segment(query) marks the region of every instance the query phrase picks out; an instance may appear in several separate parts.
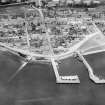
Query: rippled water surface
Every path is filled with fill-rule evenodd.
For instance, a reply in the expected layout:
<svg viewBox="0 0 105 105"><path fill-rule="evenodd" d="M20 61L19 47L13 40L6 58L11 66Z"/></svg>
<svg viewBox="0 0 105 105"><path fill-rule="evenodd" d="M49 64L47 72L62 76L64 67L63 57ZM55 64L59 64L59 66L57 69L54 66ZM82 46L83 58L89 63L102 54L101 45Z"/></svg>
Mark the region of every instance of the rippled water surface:
<svg viewBox="0 0 105 105"><path fill-rule="evenodd" d="M75 59L75 61L73 58L71 59L64 60L61 66L63 70L64 68L66 72L67 71L69 70L74 74L78 74L79 77L81 82L80 84L56 84L55 77L53 69L51 65L47 65L35 63L31 63L26 66L12 81L8 82L8 80L15 71L17 70L21 63L19 57L7 52L3 53L0 50L0 105L104 105L105 103L105 84L96 84L92 82L89 78L88 73L86 68L82 63ZM105 53L101 53L98 55L86 56L87 60L91 63L92 61L92 65L97 65L93 67L95 68L99 68L94 72L96 72L103 75L104 77L105 59ZM0 9L0 13L2 13L7 10L3 9ZM72 59L73 61L73 62L71 61ZM102 74L101 72L102 70Z"/></svg>
<svg viewBox="0 0 105 105"><path fill-rule="evenodd" d="M20 64L20 59L16 56L6 52L7 53L0 53L0 105L46 105L104 105L105 103L104 98L105 100L105 84L96 84L94 83L89 79L87 70L83 64L81 62L77 61L78 62L73 65L68 59L64 61L70 66L70 70L72 70L73 66L75 66L79 69L74 70L76 71L80 79L81 83L79 84L56 84L55 80L55 76L51 65L47 65L39 64L36 63L32 64L31 63L26 66L12 81L8 82L9 77L14 73L19 66ZM100 54L100 59L99 57L97 61L97 55L95 56L94 54L94 58L96 58L96 62L95 60L93 60L96 65L99 65L99 67L98 67L100 70L104 68L105 67L104 63L99 64L101 63L100 62L104 61L105 57L105 56L104 52L103 54ZM64 69L66 70L66 66Z"/></svg>

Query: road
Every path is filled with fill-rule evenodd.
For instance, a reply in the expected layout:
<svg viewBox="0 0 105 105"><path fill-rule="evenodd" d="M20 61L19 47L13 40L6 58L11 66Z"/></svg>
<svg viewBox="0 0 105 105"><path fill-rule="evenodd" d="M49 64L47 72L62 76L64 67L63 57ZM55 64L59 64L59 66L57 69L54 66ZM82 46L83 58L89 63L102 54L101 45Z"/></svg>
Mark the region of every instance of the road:
<svg viewBox="0 0 105 105"><path fill-rule="evenodd" d="M67 69L74 73L78 75L81 83L79 84L56 84L56 79L54 71L52 65L35 63L30 63L25 67L23 69L12 81L8 82L8 81L14 72L15 73L21 64L20 58L17 56L7 52L3 53L5 52L0 51L0 105L104 105L105 103L105 84L96 84L92 81L90 80L87 69L86 68L83 64L77 60L76 59L72 61L71 59L67 60L64 61L66 62L61 66L65 68L62 69L68 70ZM89 54L88 58L86 55L87 60L91 63L88 63L93 65L96 70L94 72L104 76L105 72L104 73L105 63L105 53L101 53L100 55L95 54L91 56ZM65 54L66 58L67 53L69 55L71 51L70 51ZM76 45L75 49L71 49L73 50L78 49ZM65 64L68 66L66 67L63 66ZM37 56L41 56L39 55L34 55ZM62 56L60 54L60 56L58 58ZM75 63L72 62L76 61L75 62Z"/></svg>

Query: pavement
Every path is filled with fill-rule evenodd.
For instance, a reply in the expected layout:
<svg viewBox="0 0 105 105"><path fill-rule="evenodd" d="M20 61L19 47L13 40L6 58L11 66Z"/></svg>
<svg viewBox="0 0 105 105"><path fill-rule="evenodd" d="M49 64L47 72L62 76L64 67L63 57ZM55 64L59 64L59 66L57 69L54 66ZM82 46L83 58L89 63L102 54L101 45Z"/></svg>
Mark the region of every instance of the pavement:
<svg viewBox="0 0 105 105"><path fill-rule="evenodd" d="M87 70L83 64L79 61L75 59L76 60L73 60L74 63L67 59L67 62L66 59L64 64L68 65L67 66L67 69L74 70L74 66L76 68L75 71L78 75L81 83L79 84L56 84L55 73L54 75L53 67L50 65L34 63L31 63L26 66L12 81L8 82L8 80L14 72L18 69L21 64L20 58L17 56L7 52L4 52L0 51L0 105L104 105L105 103L104 98L105 100L105 84L96 84L92 82L89 78ZM86 55L87 60L93 61L93 64L97 65L99 71L100 69L104 75L105 61L105 53L101 53L100 55L89 56L88 58ZM97 60L92 60L95 58ZM66 71L66 66L64 68Z"/></svg>
<svg viewBox="0 0 105 105"><path fill-rule="evenodd" d="M104 105L105 103L104 98L105 100L105 84L96 84L92 81L90 79L88 73L88 71L84 65L79 60L72 58L72 59L67 58L66 60L62 61L60 67L62 69L65 74L64 70L65 68L66 73L70 70L72 74L77 74L79 77L81 83L79 84L56 84L56 80L52 65L35 63L31 63L26 66L12 81L8 82L8 81L14 72L15 73L21 64L20 58L17 56L10 53L4 49L3 52L0 48L0 105ZM105 53L99 53L101 54L97 54L86 56L85 57L89 63L94 69L95 74L105 76L105 70L104 72L105 64ZM11 8L7 8L7 10L3 8L0 11L0 13L9 12L7 11L11 12L11 9L16 13L20 10L21 10L20 6L18 11L14 10L16 9Z"/></svg>

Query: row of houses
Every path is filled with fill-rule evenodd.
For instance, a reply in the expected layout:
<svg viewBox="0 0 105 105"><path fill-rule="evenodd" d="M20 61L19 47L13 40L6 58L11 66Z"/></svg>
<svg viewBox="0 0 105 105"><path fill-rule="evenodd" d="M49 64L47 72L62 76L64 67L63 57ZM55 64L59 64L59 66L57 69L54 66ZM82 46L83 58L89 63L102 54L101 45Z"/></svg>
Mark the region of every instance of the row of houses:
<svg viewBox="0 0 105 105"><path fill-rule="evenodd" d="M0 0L1 3L12 2L20 2L24 0Z"/></svg>
<svg viewBox="0 0 105 105"><path fill-rule="evenodd" d="M39 0L0 0L0 3L6 3L11 2L9 3L15 2L19 3L20 2L28 2L26 1L32 2L37 1Z"/></svg>
<svg viewBox="0 0 105 105"><path fill-rule="evenodd" d="M66 2L70 4L81 4L81 3L89 5L93 3L98 4L101 2L98 0L40 0L41 1L50 2L48 1L52 2L50 1L55 2ZM33 2L37 2L38 0L0 0L1 3L10 2L26 2L24 1Z"/></svg>

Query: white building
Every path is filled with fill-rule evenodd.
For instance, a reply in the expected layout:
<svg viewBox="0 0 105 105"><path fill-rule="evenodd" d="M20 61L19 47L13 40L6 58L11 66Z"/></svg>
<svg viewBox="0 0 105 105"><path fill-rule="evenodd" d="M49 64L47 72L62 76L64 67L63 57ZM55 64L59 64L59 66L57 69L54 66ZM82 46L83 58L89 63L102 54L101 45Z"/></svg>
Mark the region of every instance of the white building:
<svg viewBox="0 0 105 105"><path fill-rule="evenodd" d="M73 4L75 2L72 0L66 0L68 4Z"/></svg>
<svg viewBox="0 0 105 105"><path fill-rule="evenodd" d="M74 3L77 4L81 4L81 0L74 0Z"/></svg>
<svg viewBox="0 0 105 105"><path fill-rule="evenodd" d="M93 3L98 4L100 4L100 1L96 0L94 0Z"/></svg>
<svg viewBox="0 0 105 105"><path fill-rule="evenodd" d="M92 1L93 0L83 0L83 3L87 5L91 5Z"/></svg>

